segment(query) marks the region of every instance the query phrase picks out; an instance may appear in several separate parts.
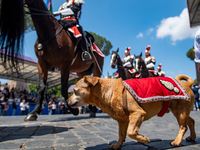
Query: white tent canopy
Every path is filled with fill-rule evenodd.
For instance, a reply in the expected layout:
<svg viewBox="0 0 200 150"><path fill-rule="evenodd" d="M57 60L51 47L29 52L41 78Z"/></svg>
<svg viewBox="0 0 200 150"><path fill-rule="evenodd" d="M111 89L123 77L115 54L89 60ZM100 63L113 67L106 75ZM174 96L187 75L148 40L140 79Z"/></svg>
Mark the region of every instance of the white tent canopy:
<svg viewBox="0 0 200 150"><path fill-rule="evenodd" d="M39 84L39 76L38 72L37 65L38 60L28 57L24 56L20 57L23 58L24 64L20 63L19 65L21 70L20 72L20 76L13 68L13 70L9 68L10 69L5 69L1 64L0 67L0 78L6 79L23 82L35 84ZM50 71L48 72L47 87L50 88L57 86L61 84L61 78L60 71L58 70L56 71ZM78 77L76 73L70 73L69 77L69 81L72 81L78 79Z"/></svg>
<svg viewBox="0 0 200 150"><path fill-rule="evenodd" d="M194 27L200 25L200 0L189 0L185 1L187 2L188 11L189 15L190 27Z"/></svg>

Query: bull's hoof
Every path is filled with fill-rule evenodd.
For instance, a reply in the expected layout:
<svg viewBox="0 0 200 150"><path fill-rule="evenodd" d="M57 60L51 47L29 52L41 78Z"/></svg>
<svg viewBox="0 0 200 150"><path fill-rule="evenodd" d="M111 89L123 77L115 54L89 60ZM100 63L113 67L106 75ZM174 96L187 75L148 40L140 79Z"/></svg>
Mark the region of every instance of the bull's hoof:
<svg viewBox="0 0 200 150"><path fill-rule="evenodd" d="M77 108L69 110L71 111L73 115L77 116L79 113L79 109Z"/></svg>
<svg viewBox="0 0 200 150"><path fill-rule="evenodd" d="M29 114L25 117L24 121L37 121L37 115L35 114Z"/></svg>

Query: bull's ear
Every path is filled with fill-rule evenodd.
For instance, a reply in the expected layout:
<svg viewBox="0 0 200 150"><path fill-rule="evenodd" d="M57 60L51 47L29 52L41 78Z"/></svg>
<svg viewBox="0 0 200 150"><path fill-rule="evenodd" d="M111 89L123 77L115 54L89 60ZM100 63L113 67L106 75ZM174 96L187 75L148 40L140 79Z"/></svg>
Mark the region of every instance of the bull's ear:
<svg viewBox="0 0 200 150"><path fill-rule="evenodd" d="M85 76L84 77L84 81L89 83L90 85L94 86L98 83L99 79L98 77L88 76L89 75Z"/></svg>

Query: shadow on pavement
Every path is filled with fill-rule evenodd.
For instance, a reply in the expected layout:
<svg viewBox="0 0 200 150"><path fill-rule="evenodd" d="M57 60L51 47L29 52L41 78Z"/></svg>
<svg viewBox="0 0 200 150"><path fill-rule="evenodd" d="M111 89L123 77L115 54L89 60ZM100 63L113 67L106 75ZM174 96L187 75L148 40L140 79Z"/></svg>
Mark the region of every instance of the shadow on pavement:
<svg viewBox="0 0 200 150"><path fill-rule="evenodd" d="M63 132L64 134L68 134L68 131L71 129L73 129L73 127L67 128L69 127L62 127L48 126L41 126L41 127L38 125L33 125L29 126L16 126L8 127L4 126L0 128L0 143L3 142L7 141L11 141L11 139L14 143L14 139L15 140L19 141L20 139L22 140L21 142L25 141L28 139L35 139L33 138L40 139L51 139L54 133L55 134L61 133Z"/></svg>
<svg viewBox="0 0 200 150"><path fill-rule="evenodd" d="M121 148L121 150L158 150L175 149L180 150L185 149L183 150L187 149L187 146L193 146L195 150L196 149L200 148L197 144L200 144L200 139L198 138L197 137L196 141L192 142L188 142L185 140L182 141L181 146L175 147L171 146L170 143L174 140L169 140L153 139L149 140L152 141L148 144L145 144L133 141L129 142L124 142ZM118 143L116 142L118 141L113 141L109 143L111 144L110 145L105 143L106 144L98 144L94 146L88 146L84 149L87 150L112 150L112 149L108 147L112 144ZM191 147L188 149L192 149Z"/></svg>
<svg viewBox="0 0 200 150"><path fill-rule="evenodd" d="M71 117L67 116L65 117L64 117L57 119L47 121L49 122L59 122L73 120L80 120L84 119L82 120L87 119L93 119L96 118L94 119L101 118L108 118L109 120L110 116L98 116L94 117L84 116L75 116Z"/></svg>

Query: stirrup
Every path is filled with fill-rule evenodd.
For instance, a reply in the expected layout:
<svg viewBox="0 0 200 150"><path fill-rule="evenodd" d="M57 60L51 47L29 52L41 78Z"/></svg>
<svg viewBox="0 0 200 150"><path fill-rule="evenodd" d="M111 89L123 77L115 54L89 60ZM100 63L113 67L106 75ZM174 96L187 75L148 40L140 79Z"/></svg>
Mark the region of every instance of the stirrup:
<svg viewBox="0 0 200 150"><path fill-rule="evenodd" d="M91 60L92 58L88 51L84 51L82 54L82 60L85 61ZM89 58L85 58L85 56L87 57Z"/></svg>

